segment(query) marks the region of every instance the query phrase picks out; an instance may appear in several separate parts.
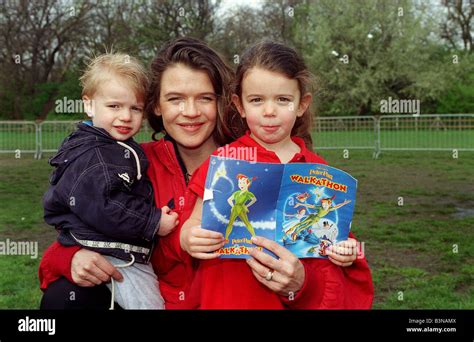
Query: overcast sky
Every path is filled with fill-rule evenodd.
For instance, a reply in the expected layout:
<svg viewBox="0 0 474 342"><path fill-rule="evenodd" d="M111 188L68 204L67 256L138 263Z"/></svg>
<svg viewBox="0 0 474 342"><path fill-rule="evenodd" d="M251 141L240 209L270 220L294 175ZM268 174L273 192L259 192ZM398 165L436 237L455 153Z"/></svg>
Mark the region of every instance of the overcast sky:
<svg viewBox="0 0 474 342"><path fill-rule="evenodd" d="M250 6L255 7L260 7L262 3L262 0L241 0L235 1L237 0L222 0L220 7L221 7L221 11L225 11L228 9L242 5Z"/></svg>

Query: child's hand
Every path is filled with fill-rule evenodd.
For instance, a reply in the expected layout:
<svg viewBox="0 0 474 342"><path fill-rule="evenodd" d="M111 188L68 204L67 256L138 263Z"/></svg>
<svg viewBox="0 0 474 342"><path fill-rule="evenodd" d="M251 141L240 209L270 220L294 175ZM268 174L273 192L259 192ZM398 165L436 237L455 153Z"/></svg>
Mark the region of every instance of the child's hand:
<svg viewBox="0 0 474 342"><path fill-rule="evenodd" d="M219 257L219 254L213 252L224 246L225 242L222 234L217 232L204 229L198 226L187 227L185 223L181 232L180 238L181 248L193 257L199 259L213 259Z"/></svg>
<svg viewBox="0 0 474 342"><path fill-rule="evenodd" d="M178 214L174 212L172 212L170 208L166 206L162 207L162 212L160 222L160 227L158 231L158 235L161 236L165 236L172 232L175 229L179 222L178 219Z"/></svg>
<svg viewBox="0 0 474 342"><path fill-rule="evenodd" d="M331 246L325 251L328 256L330 261L339 266L346 267L351 266L357 257L357 240L351 238L347 239L349 240L341 241L335 245Z"/></svg>

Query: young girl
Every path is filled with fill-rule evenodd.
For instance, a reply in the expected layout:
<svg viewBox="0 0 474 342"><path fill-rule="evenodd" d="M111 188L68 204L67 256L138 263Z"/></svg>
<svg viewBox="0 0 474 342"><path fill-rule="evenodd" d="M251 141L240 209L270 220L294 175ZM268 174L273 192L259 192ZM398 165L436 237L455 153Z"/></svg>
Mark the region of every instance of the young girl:
<svg viewBox="0 0 474 342"><path fill-rule="evenodd" d="M251 237L254 244L271 250L278 258L273 257L256 249L251 249L251 258L247 260L233 259L218 259L218 254L213 252L225 245L225 238L219 233L200 228L205 180L209 165L209 158L195 173L188 187L187 212L190 217L183 225L180 236L181 247L195 258L201 259L196 279L200 279L193 288L200 300L200 309L274 309L293 308L316 309L339 308L371 308L373 289L370 272L365 259L358 259L352 267L342 268L326 259L300 259L276 242L260 237ZM302 59L291 49L283 45L271 42L264 42L251 47L243 56L237 69L235 93L232 99L241 116L245 119L249 130L246 134L219 152L236 150L255 149L258 162L288 163L293 162L326 163L323 159L311 151L311 113L309 109L312 99L309 87L311 76ZM181 219L187 219L185 213Z"/></svg>

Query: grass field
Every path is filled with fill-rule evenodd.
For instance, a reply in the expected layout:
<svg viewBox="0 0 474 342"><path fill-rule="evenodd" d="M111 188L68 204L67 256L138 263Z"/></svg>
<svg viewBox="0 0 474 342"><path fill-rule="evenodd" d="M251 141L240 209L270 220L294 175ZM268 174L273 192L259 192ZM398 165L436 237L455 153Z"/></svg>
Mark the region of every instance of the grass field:
<svg viewBox="0 0 474 342"><path fill-rule="evenodd" d="M331 165L348 171L360 181L353 230L360 240L365 242L365 252L372 269L375 288L375 309L474 309L474 152L460 152L458 159L453 159L450 152L397 152L385 153L377 160L372 159L372 152L351 150L348 159L344 159L342 150L334 151L323 150L321 154ZM36 260L26 256L10 256L0 255L0 309L27 308L38 308L41 293L38 287L37 269L43 251L55 238L54 229L43 223L41 202L43 193L47 189L50 170L46 154L42 160L34 160L31 155L23 155L19 160L10 155L0 155L0 240L38 241L40 254Z"/></svg>

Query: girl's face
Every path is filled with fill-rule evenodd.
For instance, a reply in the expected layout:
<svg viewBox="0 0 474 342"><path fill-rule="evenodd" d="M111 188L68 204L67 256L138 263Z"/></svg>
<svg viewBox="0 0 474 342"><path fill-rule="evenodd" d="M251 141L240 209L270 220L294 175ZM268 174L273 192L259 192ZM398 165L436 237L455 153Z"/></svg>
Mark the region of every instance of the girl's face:
<svg viewBox="0 0 474 342"><path fill-rule="evenodd" d="M178 145L187 149L194 149L202 147L203 145L214 144L212 134L216 126L217 108L217 97L211 81L209 77L205 71L195 70L181 64L176 64L166 69L163 74L161 80L161 87L159 103L159 107L155 110L156 115L162 115L165 131L175 140Z"/></svg>
<svg viewBox="0 0 474 342"><path fill-rule="evenodd" d="M237 95L233 95L233 100L241 115L246 120L253 138L264 145L269 145L284 142L291 139L290 135L297 118L302 116L308 107L311 101L311 94L306 94L301 98L297 79L291 79L280 73L267 70L258 67L254 67L247 72L242 81L242 93L241 100Z"/></svg>

